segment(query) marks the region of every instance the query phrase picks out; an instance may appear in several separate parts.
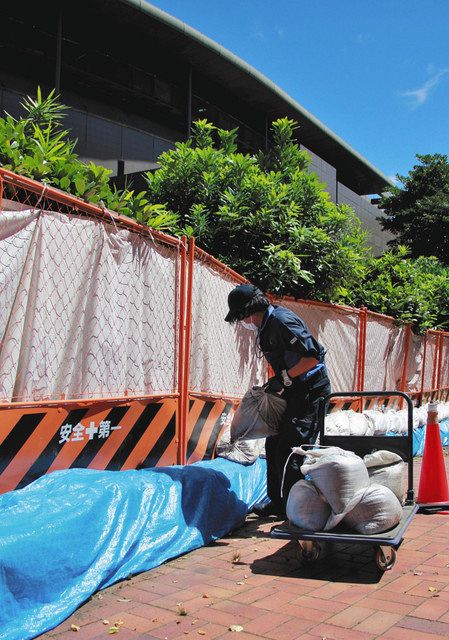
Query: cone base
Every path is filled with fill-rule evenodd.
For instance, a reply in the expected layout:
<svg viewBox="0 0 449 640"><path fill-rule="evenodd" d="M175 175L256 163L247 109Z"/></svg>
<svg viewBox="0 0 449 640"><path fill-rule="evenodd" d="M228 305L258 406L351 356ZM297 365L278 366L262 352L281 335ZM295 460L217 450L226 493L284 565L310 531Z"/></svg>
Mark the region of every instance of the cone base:
<svg viewBox="0 0 449 640"><path fill-rule="evenodd" d="M449 510L449 501L435 502L420 502L418 498L417 503L420 507L427 507L431 508L436 507L448 508Z"/></svg>

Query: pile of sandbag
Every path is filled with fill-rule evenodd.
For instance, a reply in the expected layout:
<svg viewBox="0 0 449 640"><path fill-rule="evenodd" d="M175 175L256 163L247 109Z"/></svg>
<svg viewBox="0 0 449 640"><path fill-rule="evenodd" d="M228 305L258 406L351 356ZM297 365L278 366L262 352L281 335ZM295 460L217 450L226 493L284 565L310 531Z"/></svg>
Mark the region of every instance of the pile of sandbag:
<svg viewBox="0 0 449 640"><path fill-rule="evenodd" d="M325 416L325 435L345 436L349 435L356 436L384 435L388 433L405 435L408 431L408 409L404 408L399 410L393 409L384 410L380 409L372 409L366 410L361 413L348 410L334 411ZM413 429L418 429L426 424L428 408L428 403L421 406L413 408ZM439 403L438 408L439 421L449 417L449 403Z"/></svg>
<svg viewBox="0 0 449 640"><path fill-rule="evenodd" d="M306 446L293 448L292 452L305 457L300 471L306 478L294 484L289 493L286 509L287 518L296 526L307 531L329 531L342 522L360 534L375 534L387 531L398 524L402 516L402 503L406 488L404 482L406 467L400 456L387 451L371 454L363 459L352 452L336 447L314 447L310 449Z"/></svg>

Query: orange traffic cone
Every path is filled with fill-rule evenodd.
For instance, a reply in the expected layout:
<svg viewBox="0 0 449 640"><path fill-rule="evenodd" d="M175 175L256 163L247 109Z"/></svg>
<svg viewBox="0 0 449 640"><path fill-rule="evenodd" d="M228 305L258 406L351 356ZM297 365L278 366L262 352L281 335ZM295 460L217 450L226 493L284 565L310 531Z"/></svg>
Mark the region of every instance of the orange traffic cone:
<svg viewBox="0 0 449 640"><path fill-rule="evenodd" d="M449 509L449 490L438 420L438 405L435 401L428 404L427 422L424 449L420 478L417 501L420 507L429 508L434 511L444 509Z"/></svg>

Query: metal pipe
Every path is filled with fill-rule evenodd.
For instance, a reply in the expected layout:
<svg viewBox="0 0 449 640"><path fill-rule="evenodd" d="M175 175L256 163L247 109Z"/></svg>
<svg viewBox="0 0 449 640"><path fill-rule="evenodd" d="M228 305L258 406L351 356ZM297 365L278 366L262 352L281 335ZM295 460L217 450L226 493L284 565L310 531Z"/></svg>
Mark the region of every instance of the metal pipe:
<svg viewBox="0 0 449 640"><path fill-rule="evenodd" d="M437 372L438 366L439 344L439 335L437 332L435 342L435 350L433 359L432 380L431 385L434 390L437 386Z"/></svg>
<svg viewBox="0 0 449 640"><path fill-rule="evenodd" d="M195 241L193 237L189 238L188 257L187 297L186 308L186 322L185 337L184 360L184 412L185 427L183 437L182 461L181 464L186 464L187 438L188 409L189 401L189 384L190 362L190 347L192 320L192 301L193 281L194 269L195 247Z"/></svg>
<svg viewBox="0 0 449 640"><path fill-rule="evenodd" d="M123 228L125 228L172 246L180 246L180 239L170 236L141 224L127 217L118 214L112 211L84 201L72 195L50 186L45 185L26 177L20 176L6 169L0 168L0 177L3 177L5 182L13 185L41 195L45 192L46 198L51 199L55 201L84 213L91 215L108 223L112 221Z"/></svg>
<svg viewBox="0 0 449 640"><path fill-rule="evenodd" d="M421 375L421 381L420 398L419 402L421 406L422 404L424 388L424 384L425 366L426 362L427 340L427 332L424 336L423 347L423 361Z"/></svg>
<svg viewBox="0 0 449 640"><path fill-rule="evenodd" d="M406 328L405 345L403 366L401 379L400 384L400 391L405 392L406 390L406 379L408 364L409 355L411 339L412 326L410 323ZM403 398L400 398L400 409L403 405Z"/></svg>
<svg viewBox="0 0 449 640"><path fill-rule="evenodd" d="M71 399L45 400L0 402L0 410L10 409L51 407L70 406L75 405L84 407L99 403L108 404L115 404L119 403L128 404L135 401L155 401L167 398L179 398L179 393L162 393L164 394L149 395L109 397L98 397L86 399Z"/></svg>
<svg viewBox="0 0 449 640"><path fill-rule="evenodd" d="M439 335L438 352L438 357L437 374L436 385L438 389L440 389L441 381L442 358L443 356L443 334L441 331Z"/></svg>
<svg viewBox="0 0 449 640"><path fill-rule="evenodd" d="M187 251L186 238L184 235L181 240L180 288L179 305L178 336L178 375L177 386L179 393L178 404L177 427L177 463L182 465L186 424L184 413L185 404L184 363L185 333L185 314L186 292L186 259Z"/></svg>
<svg viewBox="0 0 449 640"><path fill-rule="evenodd" d="M242 276L223 263L218 260L203 250L195 246L195 254L204 262L210 264L215 267L223 273L229 275L239 283L247 283L250 281L248 279Z"/></svg>
<svg viewBox="0 0 449 640"><path fill-rule="evenodd" d="M360 320L357 354L357 391L363 391L364 383L364 369L365 361L366 339L366 323L367 317L366 312L366 308L362 307L359 314Z"/></svg>

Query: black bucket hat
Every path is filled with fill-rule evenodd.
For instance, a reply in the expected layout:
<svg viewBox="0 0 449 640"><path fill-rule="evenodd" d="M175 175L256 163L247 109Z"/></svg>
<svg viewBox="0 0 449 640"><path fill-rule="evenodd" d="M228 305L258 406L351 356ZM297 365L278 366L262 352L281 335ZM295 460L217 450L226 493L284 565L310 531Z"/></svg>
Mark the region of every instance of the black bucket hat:
<svg viewBox="0 0 449 640"><path fill-rule="evenodd" d="M225 318L225 322L235 322L241 320L250 315L257 310L260 310L260 304L254 305L252 304L255 298L264 299L264 293L254 285L248 284L242 284L235 287L228 295L228 301L229 311ZM258 309L253 308L255 305Z"/></svg>

